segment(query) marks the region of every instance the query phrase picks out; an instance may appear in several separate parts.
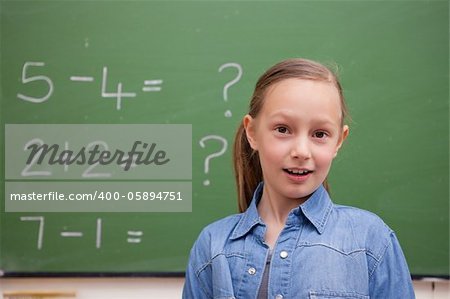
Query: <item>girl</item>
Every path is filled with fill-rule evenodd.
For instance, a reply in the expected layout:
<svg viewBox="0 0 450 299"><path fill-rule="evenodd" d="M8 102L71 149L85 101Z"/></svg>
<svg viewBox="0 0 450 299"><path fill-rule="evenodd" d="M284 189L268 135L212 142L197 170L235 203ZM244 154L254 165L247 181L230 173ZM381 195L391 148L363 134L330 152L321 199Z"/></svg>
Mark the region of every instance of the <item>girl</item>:
<svg viewBox="0 0 450 299"><path fill-rule="evenodd" d="M201 233L191 251L182 298L364 298L403 299L414 298L412 283L406 262L395 234L382 220L372 213L354 208L333 204L328 194L326 180L332 161L349 133L345 120L347 113L341 86L334 73L319 63L304 59L290 59L276 64L259 78L251 100L249 112L244 118L235 138L234 164L240 214L230 216L207 226Z"/></svg>

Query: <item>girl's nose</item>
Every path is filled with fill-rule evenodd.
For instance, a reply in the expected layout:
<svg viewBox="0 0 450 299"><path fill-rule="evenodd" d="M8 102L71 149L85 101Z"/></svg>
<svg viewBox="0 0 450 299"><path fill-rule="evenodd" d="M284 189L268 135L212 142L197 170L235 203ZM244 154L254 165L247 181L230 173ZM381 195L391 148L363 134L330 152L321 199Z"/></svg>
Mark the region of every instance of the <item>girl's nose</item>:
<svg viewBox="0 0 450 299"><path fill-rule="evenodd" d="M311 150L308 141L302 138L301 140L296 140L293 144L291 151L291 157L297 159L307 159L311 158Z"/></svg>

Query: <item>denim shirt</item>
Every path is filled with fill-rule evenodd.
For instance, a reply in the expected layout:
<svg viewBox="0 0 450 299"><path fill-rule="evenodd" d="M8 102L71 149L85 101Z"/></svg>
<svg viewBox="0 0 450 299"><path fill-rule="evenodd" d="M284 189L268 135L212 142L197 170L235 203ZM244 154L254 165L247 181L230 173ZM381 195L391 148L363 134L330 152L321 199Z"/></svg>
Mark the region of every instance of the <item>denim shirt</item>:
<svg viewBox="0 0 450 299"><path fill-rule="evenodd" d="M268 286L268 298L280 299L285 298L359 298L407 299L415 298L410 275L404 256L394 232L376 215L360 209L333 204L325 188L321 185L306 202L291 211L273 249ZM216 299L235 298L256 298L260 287L269 249L264 241L266 226L258 214L257 206L262 194L263 187L262 182L256 190L251 204L244 213L233 215L215 222L204 228L191 250L183 293L183 298L212 298Z"/></svg>

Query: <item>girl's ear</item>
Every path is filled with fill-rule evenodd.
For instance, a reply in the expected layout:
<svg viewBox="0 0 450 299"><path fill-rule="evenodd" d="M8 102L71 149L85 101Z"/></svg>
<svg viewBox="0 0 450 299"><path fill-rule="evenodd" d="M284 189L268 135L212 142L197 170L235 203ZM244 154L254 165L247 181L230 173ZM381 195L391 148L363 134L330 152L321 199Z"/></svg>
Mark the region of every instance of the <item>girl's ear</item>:
<svg viewBox="0 0 450 299"><path fill-rule="evenodd" d="M243 124L245 131L246 136L248 141L250 145L253 150L257 150L257 144L255 136L255 119L251 116L248 114L244 116L243 120Z"/></svg>
<svg viewBox="0 0 450 299"><path fill-rule="evenodd" d="M342 145L345 139L348 137L349 133L349 127L346 125L344 125L342 131L341 135L338 142L334 156L335 157L336 157L338 152Z"/></svg>

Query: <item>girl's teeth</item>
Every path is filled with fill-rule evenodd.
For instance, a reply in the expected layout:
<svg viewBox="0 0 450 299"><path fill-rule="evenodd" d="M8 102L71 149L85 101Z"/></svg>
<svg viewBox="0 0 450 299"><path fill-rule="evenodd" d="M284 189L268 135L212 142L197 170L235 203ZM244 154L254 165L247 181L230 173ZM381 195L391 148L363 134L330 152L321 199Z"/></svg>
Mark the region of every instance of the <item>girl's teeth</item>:
<svg viewBox="0 0 450 299"><path fill-rule="evenodd" d="M294 174L301 175L307 174L309 172L306 170L290 170L288 171Z"/></svg>

